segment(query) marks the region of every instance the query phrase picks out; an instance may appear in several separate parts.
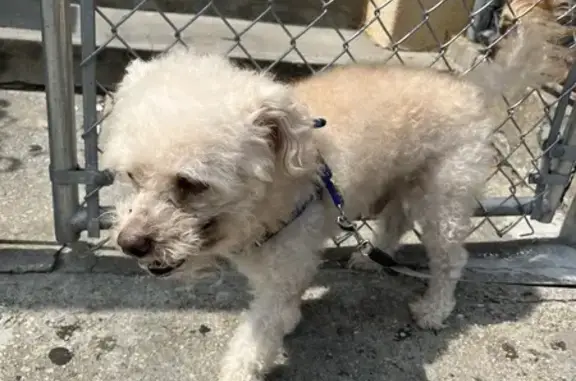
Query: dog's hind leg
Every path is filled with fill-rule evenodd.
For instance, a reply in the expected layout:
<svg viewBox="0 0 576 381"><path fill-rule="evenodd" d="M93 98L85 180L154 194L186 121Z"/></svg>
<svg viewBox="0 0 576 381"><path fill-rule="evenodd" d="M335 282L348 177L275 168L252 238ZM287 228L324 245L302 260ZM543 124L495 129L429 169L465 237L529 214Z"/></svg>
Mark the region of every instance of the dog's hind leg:
<svg viewBox="0 0 576 381"><path fill-rule="evenodd" d="M474 199L473 193L483 178L482 156L478 156L478 163L469 163L462 154L473 154L473 148L466 152L467 146L464 149L451 157L447 158L431 169L426 178L425 194L419 202L415 202L409 214L422 216L417 220L421 226L421 239L427 251L431 278L426 291L422 298L410 305L413 316L420 327L434 329L442 328L444 321L451 313L455 306L455 289L469 255L462 245L469 231Z"/></svg>
<svg viewBox="0 0 576 381"><path fill-rule="evenodd" d="M467 261L468 254L460 242L466 235L456 225L464 223L464 219L453 216L440 217L445 219L437 221L427 221L423 223L421 239L426 249L429 260L430 273L431 277L424 295L417 301L410 304L412 314L417 324L422 328L439 329L444 327L444 321L451 313L455 306L455 300L454 293L458 280Z"/></svg>

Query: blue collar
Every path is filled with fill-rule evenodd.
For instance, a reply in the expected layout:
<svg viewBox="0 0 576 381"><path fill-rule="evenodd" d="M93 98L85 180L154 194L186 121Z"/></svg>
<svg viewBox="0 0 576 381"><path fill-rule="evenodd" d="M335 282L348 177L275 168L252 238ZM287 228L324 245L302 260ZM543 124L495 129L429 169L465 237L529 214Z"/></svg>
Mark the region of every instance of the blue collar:
<svg viewBox="0 0 576 381"><path fill-rule="evenodd" d="M319 155L321 166L321 170L320 177L323 184L317 184L315 191L310 196L308 199L294 209L289 219L283 222L281 227L274 232L268 232L259 240L254 244L258 247L260 247L279 233L283 229L302 215L302 214L311 203L317 200L322 200L323 190L327 190L335 206L340 210L342 210L344 203L342 195L332 180L333 175L328 165L324 162L323 158ZM319 118L314 120L314 128L323 128L326 124L326 119Z"/></svg>
<svg viewBox="0 0 576 381"><path fill-rule="evenodd" d="M317 186L314 192L310 196L309 198L295 208L292 212L289 219L283 222L280 228L273 232L266 232L263 237L259 240L255 242L255 246L260 247L279 233L287 226L293 222L302 215L309 205L315 201L322 200L323 190L322 186Z"/></svg>

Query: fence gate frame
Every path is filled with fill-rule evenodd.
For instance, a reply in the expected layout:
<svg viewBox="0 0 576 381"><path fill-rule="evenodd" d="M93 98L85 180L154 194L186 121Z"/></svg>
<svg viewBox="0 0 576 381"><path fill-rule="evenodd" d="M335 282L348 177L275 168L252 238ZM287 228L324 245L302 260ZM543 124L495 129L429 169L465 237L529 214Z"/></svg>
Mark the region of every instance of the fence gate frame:
<svg viewBox="0 0 576 381"><path fill-rule="evenodd" d="M99 238L101 230L110 228L111 222L106 213L110 208L100 206L99 189L113 183L113 174L100 170L98 164L98 127L96 64L94 57L102 47L96 45L95 0L82 0L80 5L81 35L81 71L83 106L83 137L85 146L84 169L79 166L78 157L75 113L72 27L72 4L70 0L42 0L42 38L44 50L50 158L50 177L52 185L54 224L56 240L63 245L77 241L83 231L87 231L88 237ZM576 63L570 70L552 117L550 132L543 146L539 171L530 176L529 182L536 185L535 195L527 197L508 196L488 198L480 201L474 215L478 217L523 216L545 223L550 223L572 181L576 160L576 108L572 107L567 123L564 123L570 99L570 94L576 87ZM576 202L572 202L559 238L576 242ZM79 189L81 185L86 187L86 195L81 202Z"/></svg>

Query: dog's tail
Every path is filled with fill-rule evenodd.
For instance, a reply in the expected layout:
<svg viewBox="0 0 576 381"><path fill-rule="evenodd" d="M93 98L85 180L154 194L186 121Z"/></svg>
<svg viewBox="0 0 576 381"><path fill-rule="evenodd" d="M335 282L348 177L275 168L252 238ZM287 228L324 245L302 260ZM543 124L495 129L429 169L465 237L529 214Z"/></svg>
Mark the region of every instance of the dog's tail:
<svg viewBox="0 0 576 381"><path fill-rule="evenodd" d="M472 82L482 90L488 107L494 107L493 112L498 114L504 104L501 100L502 95L514 102L526 94L529 88L537 89L546 84L555 83L561 83L565 81L569 65L565 66L564 70L558 70L558 61L569 63L570 59L565 54L566 50L558 49L558 46L549 42L549 38L543 29L531 24L525 25L518 23L509 35L500 42L499 49L493 61L482 63L460 77ZM508 156L512 150L509 139L503 131L499 129L490 134L490 142L498 153L495 158L497 162Z"/></svg>
<svg viewBox="0 0 576 381"><path fill-rule="evenodd" d="M462 76L479 86L486 92L488 97L497 97L501 94L511 97L515 97L525 92L527 87L537 88L547 83L554 82L560 82L565 79L550 73L554 71L551 57L558 53L554 49L554 45L549 43L541 29L517 24L512 33L501 41L500 48L493 62L479 65Z"/></svg>

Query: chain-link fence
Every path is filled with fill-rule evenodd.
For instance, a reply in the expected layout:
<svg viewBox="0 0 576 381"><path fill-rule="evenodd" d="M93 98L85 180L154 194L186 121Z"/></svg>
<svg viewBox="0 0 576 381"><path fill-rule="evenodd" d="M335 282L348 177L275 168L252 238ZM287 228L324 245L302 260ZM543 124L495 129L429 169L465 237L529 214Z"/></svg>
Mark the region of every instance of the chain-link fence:
<svg viewBox="0 0 576 381"><path fill-rule="evenodd" d="M438 0L339 1L335 0L283 1L279 0L189 1L107 1L83 0L79 4L80 32L77 39L72 29L70 3L62 0L43 0L43 37L47 62L47 82L51 155L51 177L53 185L56 235L61 243L76 241L83 230L92 238L110 226L106 205L101 205L100 189L113 183L113 177L98 166L98 136L100 128L107 127L99 106L105 96L110 96L113 89L99 74L100 58L108 48L127 52L128 59L164 52L179 44L191 46L200 51L221 53L258 70L274 71L281 79L289 80L322 71L332 66L358 61L409 63L433 67L463 74L497 58L506 42L514 47L514 31L519 21L545 35L557 56L549 85L542 89L526 89L520 98L510 99L503 95L499 106L492 110L502 121L494 127L499 158L486 182L484 197L478 203L473 234L501 237L516 229L526 235L535 235L533 220L548 224L571 197L569 189L576 159L576 116L572 107L572 91L576 84L576 70L566 58L570 56L574 41L572 27L572 5L554 0ZM78 158L74 114L73 44L80 46L81 61L79 65L82 91L84 158ZM339 246L347 237L334 239Z"/></svg>

